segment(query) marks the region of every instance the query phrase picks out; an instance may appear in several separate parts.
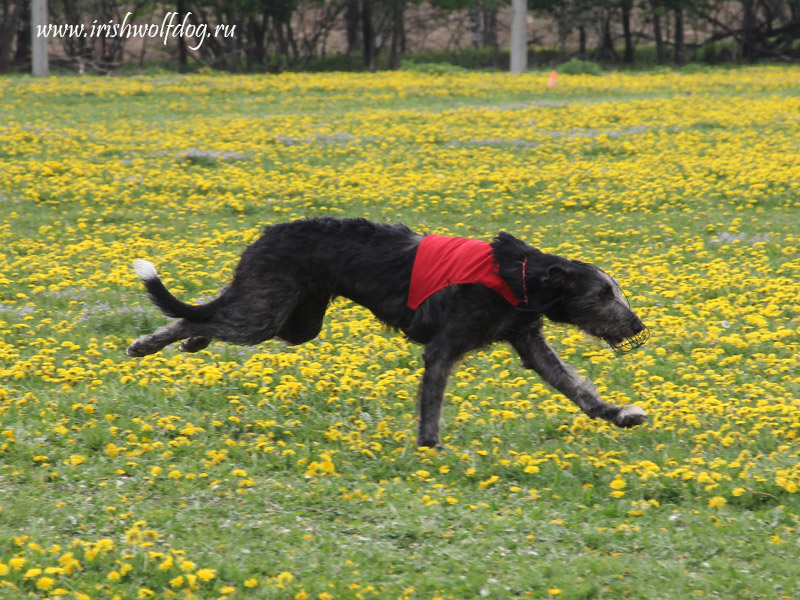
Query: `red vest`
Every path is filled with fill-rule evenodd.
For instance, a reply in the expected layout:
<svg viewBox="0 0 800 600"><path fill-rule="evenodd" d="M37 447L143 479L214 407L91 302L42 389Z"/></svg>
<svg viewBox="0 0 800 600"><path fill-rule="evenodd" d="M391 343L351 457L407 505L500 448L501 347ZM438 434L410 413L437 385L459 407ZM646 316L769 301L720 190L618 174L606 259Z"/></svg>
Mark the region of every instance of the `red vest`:
<svg viewBox="0 0 800 600"><path fill-rule="evenodd" d="M521 303L505 281L499 276L489 243L472 239L429 235L424 237L419 246L413 267L408 299L408 307L415 310L430 296L436 292L451 285L462 284L481 284L498 292L514 307Z"/></svg>

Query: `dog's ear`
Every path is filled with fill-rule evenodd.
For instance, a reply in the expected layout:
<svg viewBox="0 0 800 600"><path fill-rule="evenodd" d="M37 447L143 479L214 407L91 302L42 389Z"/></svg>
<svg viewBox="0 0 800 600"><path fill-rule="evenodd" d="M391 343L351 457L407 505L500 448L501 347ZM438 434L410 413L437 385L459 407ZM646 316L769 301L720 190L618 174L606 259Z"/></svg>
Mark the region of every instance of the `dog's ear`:
<svg viewBox="0 0 800 600"><path fill-rule="evenodd" d="M536 269L534 265L533 273L529 272L526 278L527 286L526 285L527 310L535 312L543 312L563 298L565 288L569 283L572 277L569 268L559 265L551 265L544 268Z"/></svg>
<svg viewBox="0 0 800 600"><path fill-rule="evenodd" d="M551 265L548 269L546 275L542 278L542 282L549 287L561 289L570 285L574 280L574 271L568 267L560 265Z"/></svg>

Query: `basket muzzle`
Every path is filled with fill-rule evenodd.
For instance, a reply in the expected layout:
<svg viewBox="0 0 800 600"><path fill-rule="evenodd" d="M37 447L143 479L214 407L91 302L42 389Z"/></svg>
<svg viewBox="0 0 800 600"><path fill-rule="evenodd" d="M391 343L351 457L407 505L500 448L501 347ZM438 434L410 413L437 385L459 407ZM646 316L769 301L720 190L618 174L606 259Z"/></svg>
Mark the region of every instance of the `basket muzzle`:
<svg viewBox="0 0 800 600"><path fill-rule="evenodd" d="M650 332L646 325L640 332L633 336L624 339L617 343L608 342L614 352L620 355L628 353L644 345L650 339Z"/></svg>

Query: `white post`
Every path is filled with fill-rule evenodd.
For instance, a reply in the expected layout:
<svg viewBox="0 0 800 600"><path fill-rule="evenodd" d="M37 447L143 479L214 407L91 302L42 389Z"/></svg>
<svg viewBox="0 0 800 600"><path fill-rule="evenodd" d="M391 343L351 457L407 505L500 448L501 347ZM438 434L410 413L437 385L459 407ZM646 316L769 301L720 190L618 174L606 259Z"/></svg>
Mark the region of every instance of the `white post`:
<svg viewBox="0 0 800 600"><path fill-rule="evenodd" d="M512 0L511 33L510 62L510 72L516 74L523 73L527 67L527 0Z"/></svg>
<svg viewBox="0 0 800 600"><path fill-rule="evenodd" d="M47 26L48 20L48 15L47 0L32 0L31 9L31 29L32 41L31 45L32 57L32 72L34 76L46 76L49 74L48 51L48 37L44 35L36 36L40 25L43 29Z"/></svg>

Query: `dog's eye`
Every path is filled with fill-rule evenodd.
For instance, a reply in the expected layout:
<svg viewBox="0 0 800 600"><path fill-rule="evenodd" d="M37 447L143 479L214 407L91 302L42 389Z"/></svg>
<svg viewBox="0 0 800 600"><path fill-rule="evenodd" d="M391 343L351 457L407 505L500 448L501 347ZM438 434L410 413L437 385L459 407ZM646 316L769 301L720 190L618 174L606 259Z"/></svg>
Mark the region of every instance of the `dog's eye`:
<svg viewBox="0 0 800 600"><path fill-rule="evenodd" d="M614 296L614 291L611 286L604 286L604 287L601 292L601 296L605 298L609 298Z"/></svg>

